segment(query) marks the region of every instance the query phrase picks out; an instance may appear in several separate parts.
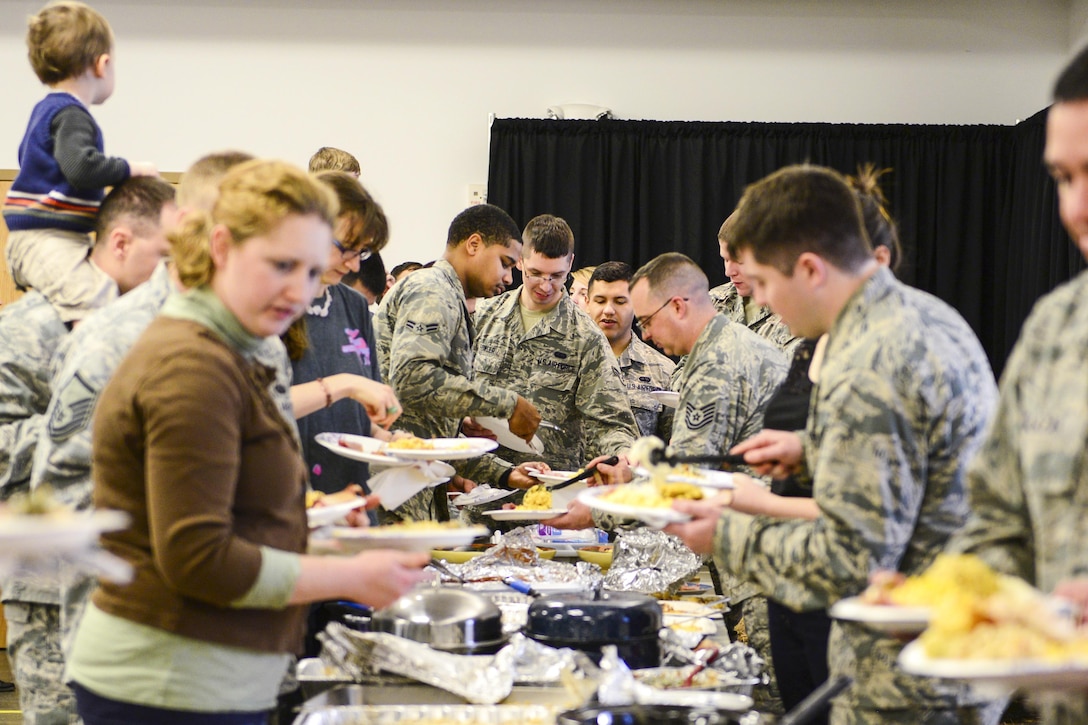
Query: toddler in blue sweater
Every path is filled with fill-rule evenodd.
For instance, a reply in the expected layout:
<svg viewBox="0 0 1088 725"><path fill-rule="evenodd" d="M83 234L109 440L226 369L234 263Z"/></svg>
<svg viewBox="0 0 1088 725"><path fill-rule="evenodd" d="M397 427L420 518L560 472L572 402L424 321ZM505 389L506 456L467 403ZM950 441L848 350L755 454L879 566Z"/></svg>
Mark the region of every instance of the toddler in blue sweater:
<svg viewBox="0 0 1088 725"><path fill-rule="evenodd" d="M52 2L29 20L27 40L30 61L36 75L52 91L35 106L19 149L19 171L4 202L3 217L10 231L5 258L17 285L34 288L48 298L66 322L78 320L89 310L103 305L118 294L116 283L89 260L96 213L106 187L116 185L132 175L158 175L152 164L130 164L122 158L105 156L102 133L87 108L108 100L114 89L113 33L107 21L97 12L80 2Z"/></svg>

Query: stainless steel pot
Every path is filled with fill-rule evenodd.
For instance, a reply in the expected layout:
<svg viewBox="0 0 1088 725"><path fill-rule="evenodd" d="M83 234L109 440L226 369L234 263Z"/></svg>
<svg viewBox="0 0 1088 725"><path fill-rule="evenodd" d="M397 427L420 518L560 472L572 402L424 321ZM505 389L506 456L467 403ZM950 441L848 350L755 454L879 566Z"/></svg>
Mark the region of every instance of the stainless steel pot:
<svg viewBox="0 0 1088 725"><path fill-rule="evenodd" d="M481 654L497 650L506 641L502 630L501 611L493 602L475 593L460 589L444 588L417 591L404 596L385 609L374 612L371 618L371 630L388 633L428 644L436 649L465 654Z"/></svg>

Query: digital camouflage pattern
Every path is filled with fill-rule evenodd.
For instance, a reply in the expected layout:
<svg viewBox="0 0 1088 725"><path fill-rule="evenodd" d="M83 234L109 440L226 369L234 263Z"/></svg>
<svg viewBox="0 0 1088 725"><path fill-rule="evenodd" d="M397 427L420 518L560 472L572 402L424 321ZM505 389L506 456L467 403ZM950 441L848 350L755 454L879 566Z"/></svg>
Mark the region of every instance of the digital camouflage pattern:
<svg viewBox="0 0 1088 725"><path fill-rule="evenodd" d="M52 305L38 291L30 291L18 300L0 309L0 431L0 500L8 499L14 493L28 489L33 456L42 417L45 413L51 396L50 377L50 362L58 346L69 331Z"/></svg>
<svg viewBox="0 0 1088 725"><path fill-rule="evenodd" d="M375 319L376 342L383 380L394 389L404 411L395 426L421 437L455 437L463 417L476 415L509 418L516 405L516 394L473 376L473 342L476 337L466 308L463 288L453 267L446 260L439 260L429 269L418 270L397 283L383 300ZM433 489L426 489L398 508L395 515L420 520L433 518Z"/></svg>
<svg viewBox="0 0 1088 725"><path fill-rule="evenodd" d="M791 353L792 348L799 338L795 337L781 318L766 305L759 307L759 313L753 321L748 322L745 307L745 298L741 297L731 281L708 290L715 308L728 319L744 326L788 353Z"/></svg>
<svg viewBox="0 0 1088 725"><path fill-rule="evenodd" d="M617 454L627 450L637 437L638 430L615 359L602 332L566 295L528 331L524 331L519 301L521 291L519 287L492 299L478 301L475 316L477 333L474 368L477 378L518 392L536 407L543 419L557 424L563 431L540 428L537 433L544 447L543 454L523 453L501 446L495 451L498 456L515 464L542 459L556 470L575 470L596 456Z"/></svg>
<svg viewBox="0 0 1088 725"><path fill-rule="evenodd" d="M763 426L763 413L767 403L786 375L789 366L785 354L769 342L717 313L696 340L675 383L680 397L674 421L670 444L680 455L725 454L736 444L759 432Z"/></svg>
<svg viewBox="0 0 1088 725"><path fill-rule="evenodd" d="M61 631L60 610L59 606L28 603L6 603L4 609L8 630L7 653L11 661L14 678L17 683L22 722L28 725L67 725L81 722L77 712L74 693L64 683L64 660L59 637L47 637L42 635Z"/></svg>
<svg viewBox="0 0 1088 725"><path fill-rule="evenodd" d="M772 519L725 512L719 522L714 546L720 568L755 581L769 597L797 610L827 609L836 600L861 593L874 569L894 569L911 576L925 570L967 518L966 465L980 445L994 407L996 388L988 361L971 329L956 312L940 300L899 283L887 269L879 269L849 300L833 326L804 436L804 454L821 514L815 521ZM903 643L857 624L834 622L829 645L830 676L852 675L855 684L834 702L832 722L892 722L900 712L954 713L966 701L966 691L955 685L904 675L894 665Z"/></svg>
<svg viewBox="0 0 1088 725"><path fill-rule="evenodd" d="M617 359L622 381L627 390L629 403L641 437L656 436L666 442L671 436L674 409L655 400L649 393L654 391L673 390L670 386L672 373L676 366L672 360L640 339L637 335L632 334L630 343Z"/></svg>
<svg viewBox="0 0 1088 725"><path fill-rule="evenodd" d="M967 525L953 540L952 548L976 553L998 570L1020 577L1047 593L1063 580L1088 576L1088 529L1085 525L1088 501L1088 355L1088 273L1084 273L1040 300L1026 322L1002 376L997 412L991 430L967 473L972 513ZM1088 697L1083 691L1060 699L1051 692L1043 709L1043 723L1088 723Z"/></svg>

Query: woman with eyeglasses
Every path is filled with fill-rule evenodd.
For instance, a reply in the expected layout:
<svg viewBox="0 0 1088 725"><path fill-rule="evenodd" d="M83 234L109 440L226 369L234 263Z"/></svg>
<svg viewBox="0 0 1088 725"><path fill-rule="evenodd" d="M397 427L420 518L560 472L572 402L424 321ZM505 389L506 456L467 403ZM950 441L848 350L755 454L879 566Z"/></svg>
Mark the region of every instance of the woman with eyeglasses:
<svg viewBox="0 0 1088 725"><path fill-rule="evenodd" d="M293 367L292 399L312 488L330 494L356 484L364 492L369 473L367 464L338 456L317 443L314 437L323 431L388 438L387 428L400 414L400 406L390 388L386 408L379 410L359 405L376 386L382 386L375 348L372 320L366 298L340 281L350 271L358 271L360 262L386 246L389 228L383 211L357 179L343 171L328 171L317 174L318 179L333 190L341 204L327 267L322 276L315 296L306 309L306 314L289 329L284 338Z"/></svg>

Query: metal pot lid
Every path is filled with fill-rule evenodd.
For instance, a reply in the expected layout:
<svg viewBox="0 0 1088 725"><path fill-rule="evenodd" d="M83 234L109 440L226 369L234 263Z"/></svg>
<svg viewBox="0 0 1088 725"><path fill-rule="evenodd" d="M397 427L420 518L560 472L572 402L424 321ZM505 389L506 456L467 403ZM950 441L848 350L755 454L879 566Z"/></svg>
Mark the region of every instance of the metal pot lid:
<svg viewBox="0 0 1088 725"><path fill-rule="evenodd" d="M630 592L602 591L598 597L581 593L559 593L538 598L530 605L526 628L530 636L538 636L556 640L604 642L651 636L655 637L662 624L661 605L653 598L646 595Z"/></svg>
<svg viewBox="0 0 1088 725"><path fill-rule="evenodd" d="M388 607L372 614L371 629L438 646L460 646L494 641L502 636L501 612L495 604L479 594L459 589L443 589L418 590L402 597Z"/></svg>

